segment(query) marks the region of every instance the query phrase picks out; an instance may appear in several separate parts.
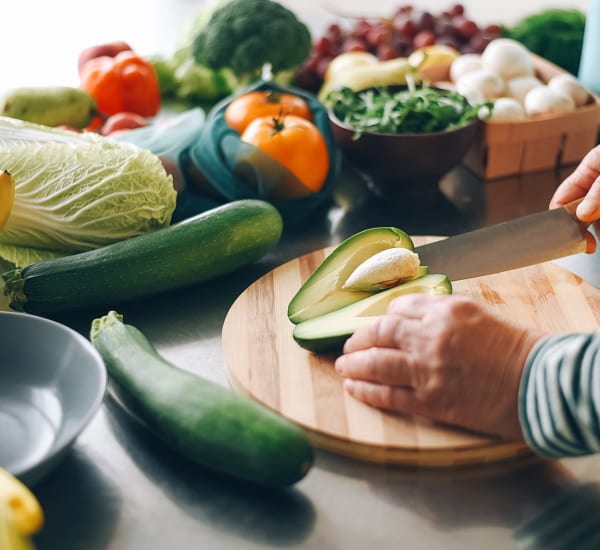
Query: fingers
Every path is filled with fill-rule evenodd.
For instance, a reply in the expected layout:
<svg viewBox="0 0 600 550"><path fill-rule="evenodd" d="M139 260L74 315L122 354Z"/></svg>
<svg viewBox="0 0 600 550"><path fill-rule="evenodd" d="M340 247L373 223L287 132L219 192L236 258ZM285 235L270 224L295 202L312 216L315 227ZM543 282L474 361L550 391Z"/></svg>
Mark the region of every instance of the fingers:
<svg viewBox="0 0 600 550"><path fill-rule="evenodd" d="M403 352L397 349L370 347L372 348L358 350L341 356L335 361L335 369L337 373L346 378L369 381L382 384L405 386L412 386L411 370L407 368Z"/></svg>
<svg viewBox="0 0 600 550"><path fill-rule="evenodd" d="M422 406L415 397L413 391L409 388L380 384L358 380L346 379L344 382L344 388L350 395L363 402L374 407L399 412L407 412L420 414Z"/></svg>
<svg viewBox="0 0 600 550"><path fill-rule="evenodd" d="M390 348L396 348L398 345L398 332L401 321L399 317L387 315L382 315L373 320L374 321L357 330L346 342L344 346L344 353L348 353L373 347Z"/></svg>
<svg viewBox="0 0 600 550"><path fill-rule="evenodd" d="M551 199L549 206L550 209L559 208L574 200L584 197L591 186L593 179L590 181L585 175L583 170L576 169L576 171L559 185Z"/></svg>
<svg viewBox="0 0 600 550"><path fill-rule="evenodd" d="M559 186L551 199L549 206L551 208L556 208L561 207L570 202L579 198L586 197L579 206L577 213L578 217L584 221L593 221L600 209L600 146L597 146L588 153L577 167L574 172L563 181Z"/></svg>
<svg viewBox="0 0 600 550"><path fill-rule="evenodd" d="M439 296L413 295L398 298L391 303L386 313L360 329L346 342L344 353L336 360L335 369L344 380L344 387L351 396L375 408L421 415L447 423L459 425L487 433L513 436L518 430L517 396L523 367L534 344L542 335L521 328L495 317L471 299L463 296Z"/></svg>
<svg viewBox="0 0 600 550"><path fill-rule="evenodd" d="M400 347L404 339L419 333L419 325L426 313L431 312L432 308L442 303L446 300L457 298L450 296L435 296L424 294L411 294L396 298L389 305L386 314L378 317L372 322L358 330L346 342L343 352L347 353L371 347Z"/></svg>
<svg viewBox="0 0 600 550"><path fill-rule="evenodd" d="M592 222L600 219L600 176L594 180L594 181L582 202L578 206L576 213L579 219L585 222Z"/></svg>

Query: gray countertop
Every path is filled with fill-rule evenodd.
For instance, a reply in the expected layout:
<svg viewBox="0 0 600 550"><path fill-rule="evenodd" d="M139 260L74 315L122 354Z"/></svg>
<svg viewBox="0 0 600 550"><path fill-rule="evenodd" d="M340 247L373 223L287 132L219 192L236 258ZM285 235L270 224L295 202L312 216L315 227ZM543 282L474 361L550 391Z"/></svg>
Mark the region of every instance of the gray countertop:
<svg viewBox="0 0 600 550"><path fill-rule="evenodd" d="M158 442L120 409L109 393L95 419L82 434L62 463L34 488L46 514L46 527L36 539L38 550L94 550L302 548L320 550L378 548L383 549L475 549L550 548L547 536L557 545L551 548L588 548L570 539L583 533L587 541L600 530L597 512L600 507L600 491L594 484L600 475L600 460L598 456L552 462L529 458L492 465L433 470L371 464L317 450L315 467L292 489L270 490L235 481L185 461ZM281 243L259 263L214 282L118 307L127 321L141 328L164 356L174 363L227 386L219 332L231 303L252 281L286 260L336 242L369 225L395 225L414 235L449 235L546 208L549 198L563 174L539 174L485 183L459 167L441 182L443 193L420 204L395 205L372 197L355 173L346 168L331 209L303 227L285 230ZM87 335L90 322L99 311L87 311L56 318Z"/></svg>

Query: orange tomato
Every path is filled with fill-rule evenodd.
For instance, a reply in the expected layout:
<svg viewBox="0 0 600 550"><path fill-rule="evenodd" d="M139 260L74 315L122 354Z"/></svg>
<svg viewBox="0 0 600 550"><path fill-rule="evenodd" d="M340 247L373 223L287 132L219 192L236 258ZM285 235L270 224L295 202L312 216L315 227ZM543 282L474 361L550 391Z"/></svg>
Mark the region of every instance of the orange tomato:
<svg viewBox="0 0 600 550"><path fill-rule="evenodd" d="M232 100L225 110L224 115L226 123L241 134L253 119L265 116L276 117L291 115L299 116L308 120L312 120L312 113L306 101L299 96L289 93L282 93L275 91L264 90L246 93Z"/></svg>
<svg viewBox="0 0 600 550"><path fill-rule="evenodd" d="M317 126L313 122L298 116L290 115L283 117L260 117L253 120L241 135L241 140L255 146L290 170L303 185L311 191L319 191L325 183L329 169L329 154L326 143Z"/></svg>

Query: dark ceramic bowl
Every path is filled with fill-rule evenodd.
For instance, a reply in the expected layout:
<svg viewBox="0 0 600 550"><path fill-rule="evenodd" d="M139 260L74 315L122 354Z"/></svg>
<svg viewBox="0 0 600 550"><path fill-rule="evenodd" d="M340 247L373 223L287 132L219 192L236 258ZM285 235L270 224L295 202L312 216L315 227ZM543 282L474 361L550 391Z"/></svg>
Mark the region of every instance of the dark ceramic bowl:
<svg viewBox="0 0 600 550"><path fill-rule="evenodd" d="M479 120L474 120L458 128L440 132L420 134L389 134L373 132L364 132L358 139L354 139L355 129L341 122L330 110L329 115L334 137L349 163L359 170L365 178L370 189L380 198L406 198L427 197L440 192L438 185L441 178L459 164L476 137Z"/></svg>

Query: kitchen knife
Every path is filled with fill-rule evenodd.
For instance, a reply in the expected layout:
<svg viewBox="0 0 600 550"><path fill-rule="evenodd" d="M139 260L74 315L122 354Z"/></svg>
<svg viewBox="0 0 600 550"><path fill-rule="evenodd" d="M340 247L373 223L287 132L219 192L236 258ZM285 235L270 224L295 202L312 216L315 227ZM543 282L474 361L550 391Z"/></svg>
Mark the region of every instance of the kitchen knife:
<svg viewBox="0 0 600 550"><path fill-rule="evenodd" d="M583 252L593 252L595 241L593 236L587 229L590 224L579 221L574 212L582 198L559 208L536 213L458 235L417 247L414 251L419 254L421 265L428 266L430 273L446 274L451 281L492 274L556 259Z"/></svg>

